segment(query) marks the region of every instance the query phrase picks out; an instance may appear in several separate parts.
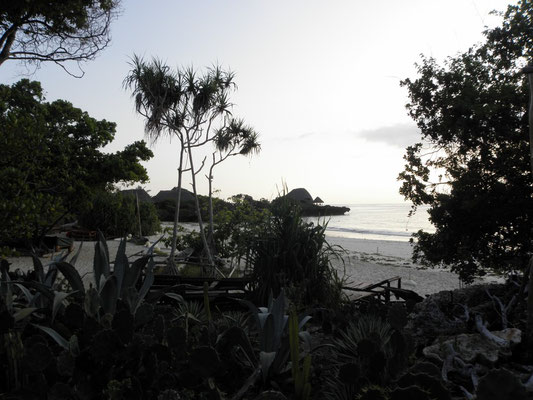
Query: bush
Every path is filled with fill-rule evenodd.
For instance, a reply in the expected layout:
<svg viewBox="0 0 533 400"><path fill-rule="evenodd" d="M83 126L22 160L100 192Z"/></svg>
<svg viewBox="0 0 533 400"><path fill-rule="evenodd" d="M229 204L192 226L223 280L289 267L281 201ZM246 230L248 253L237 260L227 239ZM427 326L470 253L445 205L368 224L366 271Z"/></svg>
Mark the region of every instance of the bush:
<svg viewBox="0 0 533 400"><path fill-rule="evenodd" d="M342 299L342 280L335 269L331 264L331 258L340 256L341 248L334 248L327 243L325 236L326 226L316 225L312 223L306 223L302 220L300 207L288 201L281 201L272 206L272 217L267 219L256 240L252 245L249 258L253 267L253 280L258 303L265 304L271 292L276 296L280 293L282 287L286 287L289 295L292 300L303 305L319 304L323 307L337 307Z"/></svg>
<svg viewBox="0 0 533 400"><path fill-rule="evenodd" d="M130 196L124 196L120 193L115 193L104 191L94 193L91 203L91 207L79 216L79 223L86 228L92 230L101 230L106 236L117 237L121 237L131 234L138 234L138 226L136 214L136 202L134 197ZM161 228L155 207L150 203L140 203L141 227L143 235L150 235L155 233Z"/></svg>

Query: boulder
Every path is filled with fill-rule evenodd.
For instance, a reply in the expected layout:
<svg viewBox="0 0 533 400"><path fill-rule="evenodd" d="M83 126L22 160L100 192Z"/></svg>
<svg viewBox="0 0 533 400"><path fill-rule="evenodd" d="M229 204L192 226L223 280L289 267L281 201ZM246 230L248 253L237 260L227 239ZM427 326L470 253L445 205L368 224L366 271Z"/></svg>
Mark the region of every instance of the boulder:
<svg viewBox="0 0 533 400"><path fill-rule="evenodd" d="M499 346L478 333L472 334L460 334L458 335L424 348L422 353L429 358L435 358L435 355L443 361L447 356L451 345L459 357L468 364L474 364L478 363L483 365L490 366L495 365L500 358L508 358L511 354L511 347L521 342L521 331L516 328L510 328L500 331L494 331L491 333L509 342L510 346Z"/></svg>

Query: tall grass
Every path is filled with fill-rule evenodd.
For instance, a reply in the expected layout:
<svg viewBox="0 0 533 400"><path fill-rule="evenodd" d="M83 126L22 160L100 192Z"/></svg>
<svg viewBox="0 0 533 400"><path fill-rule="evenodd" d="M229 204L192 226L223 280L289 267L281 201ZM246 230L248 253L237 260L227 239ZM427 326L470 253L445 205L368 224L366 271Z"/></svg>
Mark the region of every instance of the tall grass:
<svg viewBox="0 0 533 400"><path fill-rule="evenodd" d="M342 250L329 245L325 236L326 225L316 225L304 222L298 205L286 198L282 198L272 204L272 216L266 223L258 239L251 245L250 259L253 270L252 274L255 290L256 301L260 304L266 304L271 291L277 297L283 287L287 288L287 292L293 300L304 305L318 304L324 307L335 307L342 299L342 280L330 261L334 258L340 258Z"/></svg>

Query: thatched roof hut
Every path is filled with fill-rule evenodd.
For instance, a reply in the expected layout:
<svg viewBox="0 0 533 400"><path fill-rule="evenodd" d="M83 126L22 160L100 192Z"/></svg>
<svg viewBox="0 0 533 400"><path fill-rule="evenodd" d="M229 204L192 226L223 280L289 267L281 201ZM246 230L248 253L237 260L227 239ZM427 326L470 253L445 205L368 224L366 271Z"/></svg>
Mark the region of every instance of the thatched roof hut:
<svg viewBox="0 0 533 400"><path fill-rule="evenodd" d="M153 202L156 203L162 202L168 200L175 201L177 193L177 187L172 188L174 189L168 190L161 190L157 195L153 197ZM193 193L183 188L181 190L181 203L193 202L195 198Z"/></svg>
<svg viewBox="0 0 533 400"><path fill-rule="evenodd" d="M321 198L317 196L313 201L314 204L323 204L324 202Z"/></svg>
<svg viewBox="0 0 533 400"><path fill-rule="evenodd" d="M122 195L130 195L134 197L137 195L140 202L152 202L152 198L144 189L140 188L136 189L131 189L123 190L121 191Z"/></svg>
<svg viewBox="0 0 533 400"><path fill-rule="evenodd" d="M313 199L309 192L306 189L302 188L298 188L290 191L286 196L291 199L296 201L302 204L311 204L313 203Z"/></svg>

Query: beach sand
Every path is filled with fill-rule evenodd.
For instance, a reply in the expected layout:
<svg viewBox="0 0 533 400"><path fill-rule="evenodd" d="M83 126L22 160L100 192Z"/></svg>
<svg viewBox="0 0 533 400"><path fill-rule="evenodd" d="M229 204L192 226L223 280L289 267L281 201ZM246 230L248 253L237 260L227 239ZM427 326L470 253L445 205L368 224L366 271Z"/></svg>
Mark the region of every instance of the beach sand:
<svg viewBox="0 0 533 400"><path fill-rule="evenodd" d="M336 259L332 260L334 266L341 274L345 274L348 283L375 283L399 275L402 279L402 287L413 290L423 296L445 290L452 290L462 287L456 275L444 269L428 269L412 263L411 258L412 247L408 242L356 239L328 236L328 242L332 245L340 246L344 249L343 256L344 261ZM84 242L76 264L76 268L87 286L94 281L92 275L94 252L94 242ZM23 272L33 268L32 258L28 257L8 258L11 265L9 270L13 271L20 268ZM134 259L147 250L148 247L127 243L126 252L130 259ZM111 260L114 260L120 240L111 240L107 242ZM74 250L67 258L68 262L77 252L82 242L75 242ZM488 277L478 283L502 281L496 277ZM45 266L51 262L51 257L40 258ZM157 240L158 236L151 236L150 241Z"/></svg>
<svg viewBox="0 0 533 400"><path fill-rule="evenodd" d="M445 290L451 290L465 287L459 280L457 275L444 268L427 268L413 263L411 259L412 247L409 242L378 240L356 239L327 236L328 244L342 247L345 251L344 264L339 260L334 260L334 265L339 271L344 272L349 283L375 283L396 276L402 277L402 288L413 290L421 295L427 295ZM488 276L483 279L479 279L474 283L502 282L501 278L493 276Z"/></svg>

